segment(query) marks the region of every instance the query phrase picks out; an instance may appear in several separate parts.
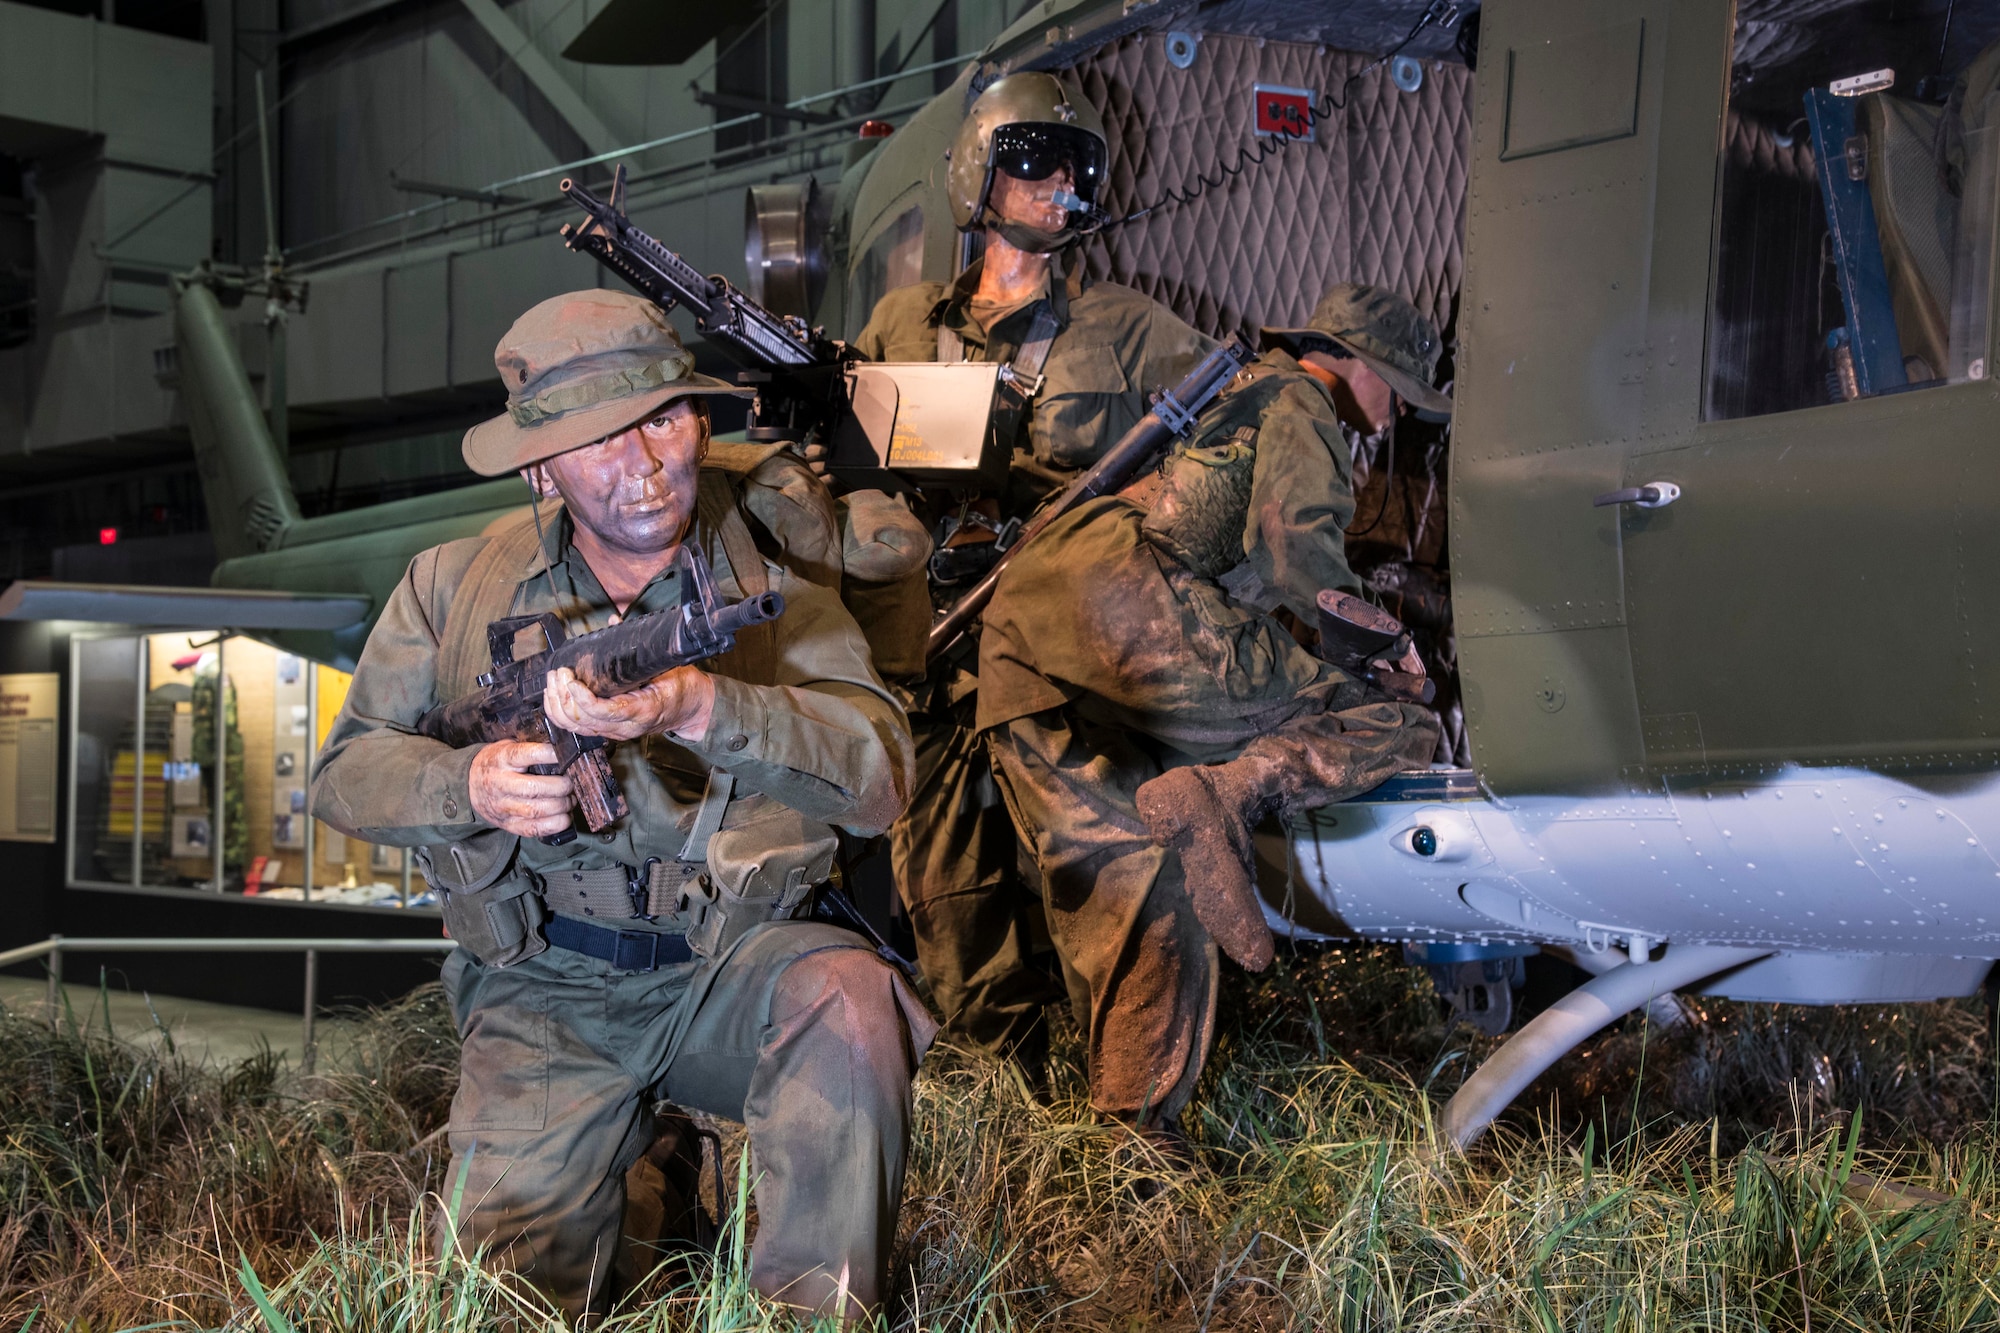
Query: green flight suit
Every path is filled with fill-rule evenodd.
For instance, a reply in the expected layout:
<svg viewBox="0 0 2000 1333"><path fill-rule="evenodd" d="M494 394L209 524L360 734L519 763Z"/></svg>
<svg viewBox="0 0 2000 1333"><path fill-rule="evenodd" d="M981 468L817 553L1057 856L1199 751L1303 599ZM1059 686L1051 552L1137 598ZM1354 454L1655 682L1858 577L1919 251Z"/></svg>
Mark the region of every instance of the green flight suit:
<svg viewBox="0 0 2000 1333"><path fill-rule="evenodd" d="M977 726L990 742L1001 789L1042 873L1050 927L1086 1029L1093 1106L1131 1121L1177 1117L1190 1096L1213 1036L1217 949L1196 917L1177 856L1153 842L1134 797L1139 785L1176 765L1228 761L1260 736L1299 730L1348 774L1379 777L1403 765L1402 711L1370 700L1362 688L1303 648L1269 611L1282 607L1312 625L1320 588L1359 589L1343 552L1343 529L1353 514L1349 447L1327 391L1280 350L1265 354L1202 418L1192 439L1176 450L1166 475L1188 468L1235 476L1210 492L1226 497L1164 534L1146 530L1163 481L1152 477L1059 518L1012 561L984 615ZM1201 548L1199 572L1161 546Z"/></svg>
<svg viewBox="0 0 2000 1333"><path fill-rule="evenodd" d="M603 1307L612 1296L627 1172L651 1142L655 1098L739 1119L749 1128L759 1220L751 1276L759 1288L805 1307L855 1313L882 1298L907 1145L911 1078L935 1030L913 993L857 936L816 922L774 922L755 927L717 955L638 972L545 943L539 935L541 893L566 872L598 872L676 858L713 769L733 774L738 791L865 835L884 830L908 800L912 747L901 709L873 670L866 645L835 592L768 560L749 582L781 592L787 606L754 653L747 645L711 662L717 701L704 742L686 746L659 735L615 746L612 761L631 812L606 830L554 847L486 826L472 810L467 776L478 745L455 750L412 731L423 711L467 686L448 679L461 638L451 608L490 604L489 578L510 615L558 612L572 634L605 627L614 607L570 539L569 518L552 507L545 543L515 523L419 554L374 628L313 776L313 811L331 825L372 842L421 847L439 868L489 866L520 893L499 903L536 904L517 950L482 961L464 946L449 957L444 977L463 1040L461 1080L450 1122L454 1183L465 1173L456 1243L481 1247L577 1316ZM703 473L704 501L690 539L707 551L722 595L744 595L709 498L717 473ZM671 569L643 589L628 615L676 607L681 594ZM678 923L616 915L596 924L667 936ZM483 936L484 920L452 915L498 887L456 895L446 914ZM482 553L504 539L522 556L510 565Z"/></svg>
<svg viewBox="0 0 2000 1333"><path fill-rule="evenodd" d="M972 702L976 684L968 660L935 671L915 689L922 705L911 717L917 745L917 782L909 810L891 831L893 871L917 939L920 964L949 1031L984 1048L1017 1052L1032 1068L1046 1045L1040 1015L1052 992L1030 964L1032 899L1015 872L1020 847L994 784L988 756L973 727ZM873 361L937 361L940 326L960 340L967 360L1012 362L1044 302L1052 306L1058 322L1015 461L1001 516L1026 515L1043 494L1095 460L1148 410L1148 391L1176 383L1214 344L1156 301L1114 283L1087 283L1077 274L1047 285L1039 298L1002 316L987 331L970 312L982 268L975 262L954 284L918 283L883 296L854 346Z"/></svg>

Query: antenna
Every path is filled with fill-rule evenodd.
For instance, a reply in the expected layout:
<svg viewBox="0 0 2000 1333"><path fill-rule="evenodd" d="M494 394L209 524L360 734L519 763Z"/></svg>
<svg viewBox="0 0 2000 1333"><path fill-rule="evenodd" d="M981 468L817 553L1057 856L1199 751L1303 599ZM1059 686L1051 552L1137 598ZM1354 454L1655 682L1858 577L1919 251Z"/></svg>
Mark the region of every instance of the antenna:
<svg viewBox="0 0 2000 1333"><path fill-rule="evenodd" d="M261 67L254 74L266 243L264 258L265 278L273 289L267 297L264 320L268 341L267 387L268 391L267 426L280 460L289 456L288 370L288 347L285 305L276 290L283 266L275 218L273 176L264 77Z"/></svg>
<svg viewBox="0 0 2000 1333"><path fill-rule="evenodd" d="M257 109L263 208L266 234L265 263L268 269L281 264L275 217L273 186L264 77L260 68L254 75Z"/></svg>

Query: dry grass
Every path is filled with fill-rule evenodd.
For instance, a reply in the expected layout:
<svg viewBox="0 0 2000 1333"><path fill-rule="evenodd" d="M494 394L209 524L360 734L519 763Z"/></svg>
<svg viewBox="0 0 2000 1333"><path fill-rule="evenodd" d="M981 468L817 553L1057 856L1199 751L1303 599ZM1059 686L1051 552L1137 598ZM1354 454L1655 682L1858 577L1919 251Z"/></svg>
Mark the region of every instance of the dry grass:
<svg viewBox="0 0 2000 1333"><path fill-rule="evenodd" d="M901 1247L896 1327L927 1330L1572 1329L1916 1330L2000 1328L2000 1201L1987 1022L1976 1002L1889 1009L1806 1010L1702 1002L1699 1026L1664 1037L1635 1025L1607 1034L1547 1078L1469 1159L1439 1151L1431 1116L1481 1050L1439 1024L1425 981L1381 950L1333 951L1290 959L1266 979L1233 979L1217 1055L1189 1123L1203 1165L1191 1173L1145 1158L1084 1114L1080 1077L1059 1062L1054 1097L1039 1105L1006 1066L946 1051L925 1070ZM451 1042L434 991L364 1022L335 1075L290 1081L269 1061L205 1072L0 1013L0 1326L117 1328L139 1324L327 1332L556 1327L546 1314L469 1266L430 1263L415 1208L424 1191L445 1188L436 1138L451 1088ZM662 1275L611 1322L618 1331L789 1327L747 1291L739 1234L690 1277Z"/></svg>

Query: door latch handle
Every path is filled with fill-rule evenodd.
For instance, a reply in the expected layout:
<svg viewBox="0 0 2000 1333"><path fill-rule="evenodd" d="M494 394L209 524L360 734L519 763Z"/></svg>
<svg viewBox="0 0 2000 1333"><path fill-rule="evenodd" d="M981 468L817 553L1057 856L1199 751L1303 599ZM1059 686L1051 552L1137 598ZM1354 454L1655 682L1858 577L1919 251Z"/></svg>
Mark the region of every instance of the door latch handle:
<svg viewBox="0 0 2000 1333"><path fill-rule="evenodd" d="M1641 486L1611 491L1595 496L1592 507L1607 507L1625 504L1634 504L1641 508L1656 509L1671 504L1681 496L1681 488L1675 483L1660 481L1645 484Z"/></svg>

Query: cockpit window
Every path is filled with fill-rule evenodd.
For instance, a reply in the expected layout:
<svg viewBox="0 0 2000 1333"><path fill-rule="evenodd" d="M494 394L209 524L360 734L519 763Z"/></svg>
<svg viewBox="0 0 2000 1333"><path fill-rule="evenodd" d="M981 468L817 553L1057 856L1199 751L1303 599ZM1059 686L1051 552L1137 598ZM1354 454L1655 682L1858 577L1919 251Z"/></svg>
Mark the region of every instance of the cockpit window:
<svg viewBox="0 0 2000 1333"><path fill-rule="evenodd" d="M1798 6L1748 1L1739 5L1724 148L1707 359L1706 417L1740 418L1987 377L1996 188L2000 179L2000 0L1862 0L1845 4Z"/></svg>

